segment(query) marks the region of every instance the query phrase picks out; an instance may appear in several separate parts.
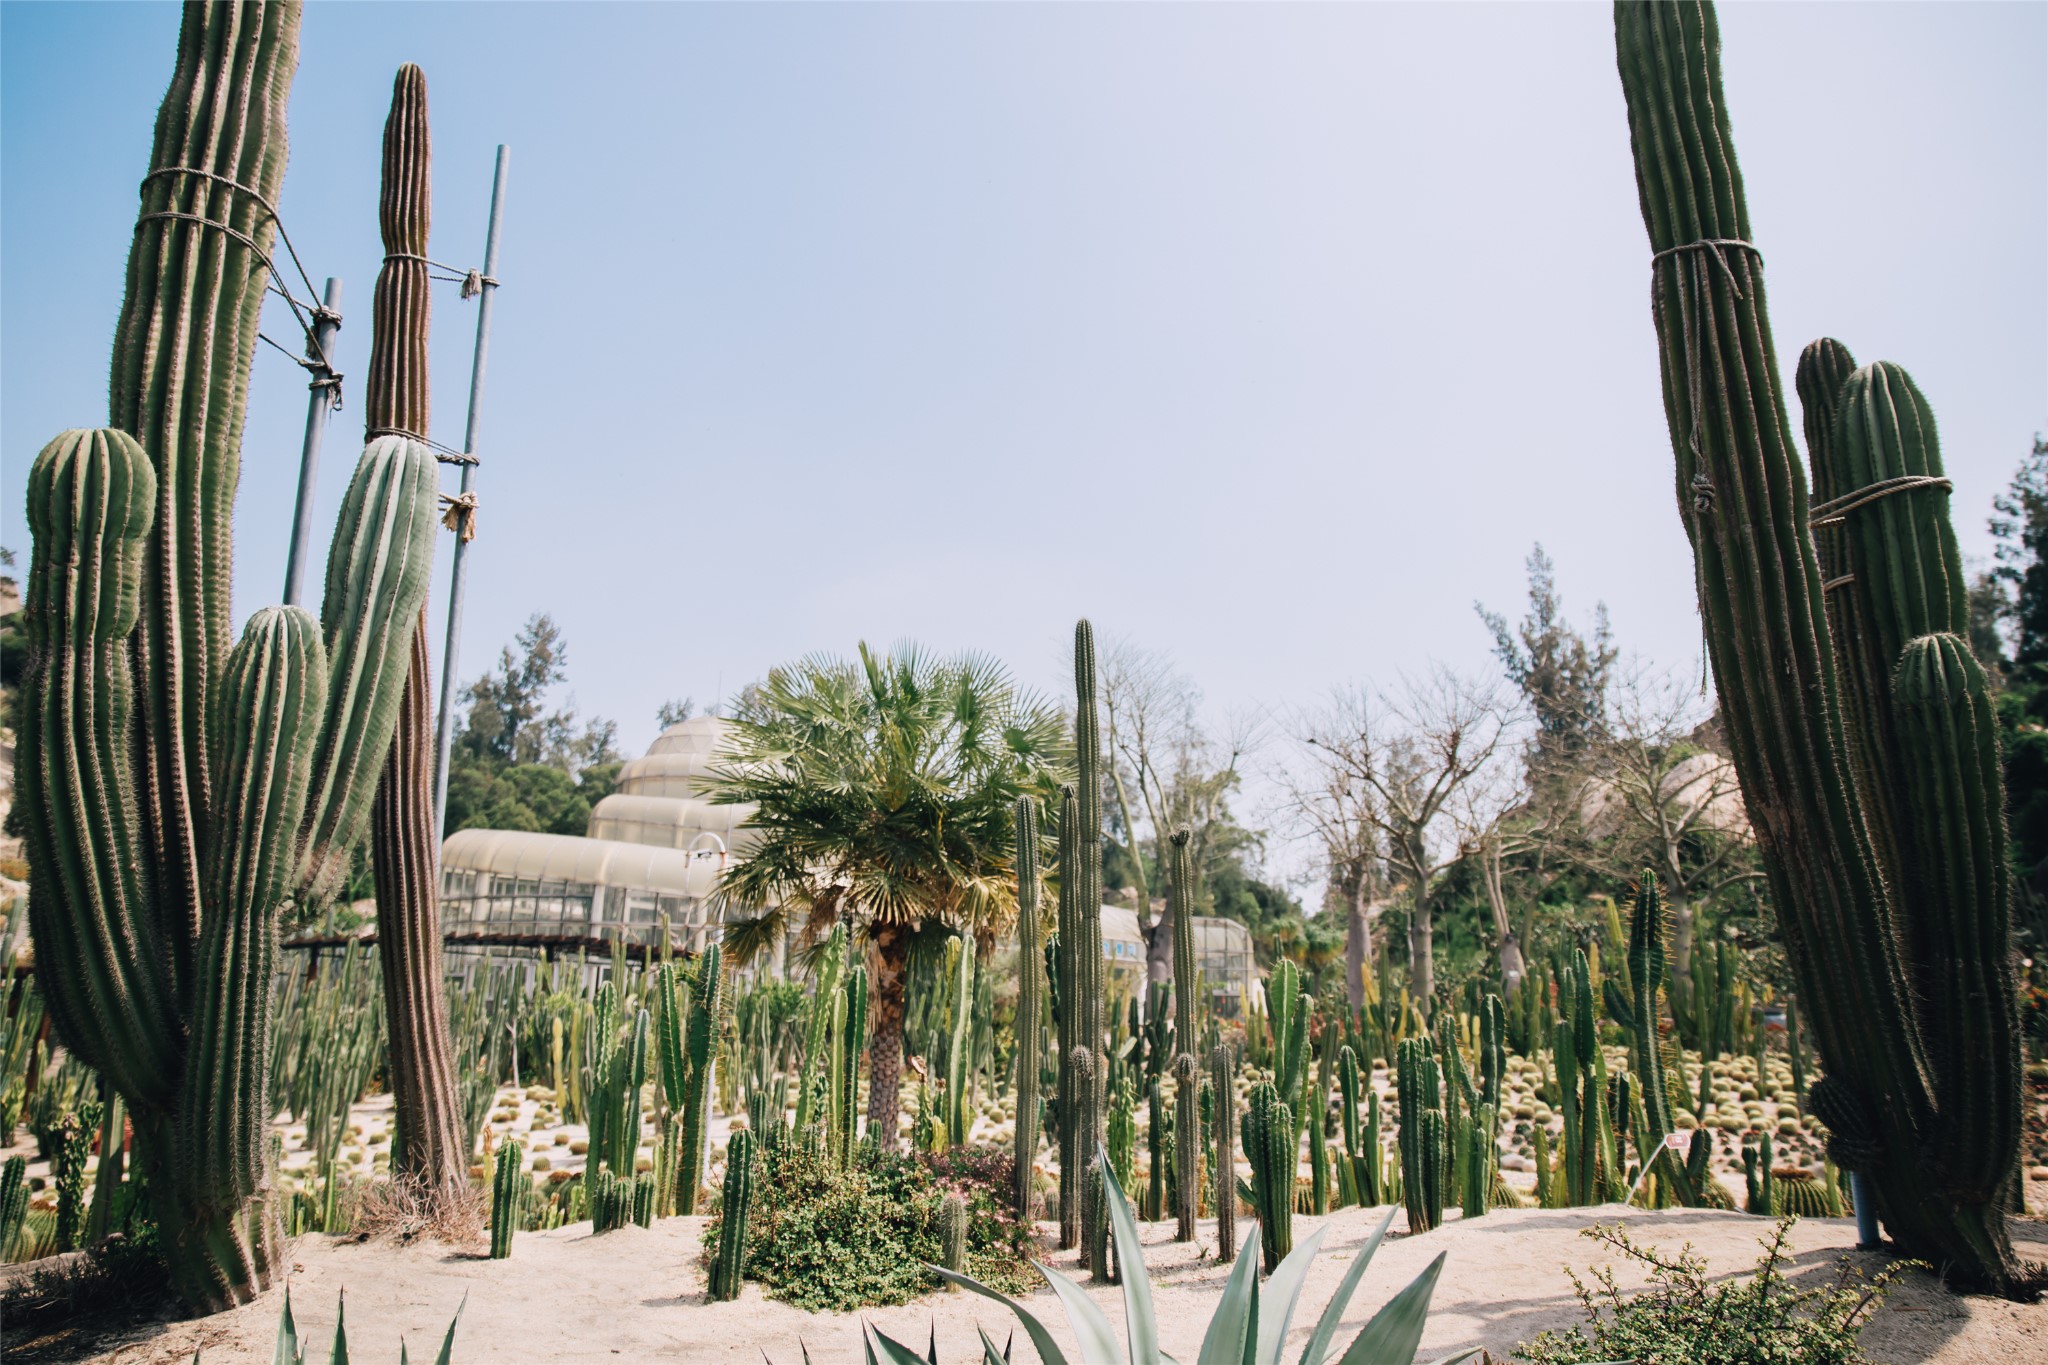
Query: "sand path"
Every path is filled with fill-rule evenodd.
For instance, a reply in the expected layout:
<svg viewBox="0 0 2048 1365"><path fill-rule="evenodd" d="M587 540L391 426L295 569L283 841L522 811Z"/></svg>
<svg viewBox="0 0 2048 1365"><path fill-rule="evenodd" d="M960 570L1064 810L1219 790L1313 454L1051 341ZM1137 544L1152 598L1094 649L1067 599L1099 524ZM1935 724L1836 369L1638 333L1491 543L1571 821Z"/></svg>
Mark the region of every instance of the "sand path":
<svg viewBox="0 0 2048 1365"><path fill-rule="evenodd" d="M701 1218L675 1218L594 1238L586 1224L518 1237L512 1259L497 1263L430 1247L399 1248L306 1237L293 1250L292 1304L311 1358L324 1360L338 1292L345 1288L352 1359L374 1365L396 1360L402 1335L415 1361L431 1361L450 1317L467 1297L456 1341L457 1365L509 1362L739 1362L799 1365L802 1341L816 1365L860 1361L859 1326L862 1316L921 1350L934 1326L943 1365L979 1363L977 1321L1001 1344L1013 1320L999 1305L966 1293L935 1293L909 1305L856 1315L813 1315L767 1300L751 1283L736 1303L707 1304L698 1253ZM1339 1344L1440 1251L1447 1253L1423 1358L1482 1344L1501 1354L1545 1328L1568 1326L1581 1318L1562 1266L1585 1267L1611 1259L1578 1231L1593 1221L1625 1217L1640 1239L1673 1249L1690 1240L1719 1274L1753 1265L1766 1222L1743 1215L1678 1210L1654 1213L1616 1207L1603 1210L1513 1210L1384 1243L1351 1308ZM1914 1362L2048 1362L2048 1307L1951 1296L1927 1276L1915 1276L1891 1298L1863 1337L1870 1355L1886 1365ZM103 1365L185 1365L200 1346L206 1365L269 1363L281 1296L274 1294L242 1310L202 1321L168 1324L96 1358ZM1170 1242L1170 1223L1144 1227L1164 1350L1193 1361L1226 1270ZM1297 1239L1323 1223L1329 1229L1289 1335L1298 1350L1377 1216L1349 1209L1324 1219L1296 1218ZM1796 1277L1830 1277L1838 1257L1853 1253L1853 1222L1811 1219L1795 1225ZM2029 1256L2048 1259L2048 1224L2030 1220L2015 1228ZM1050 1290L1027 1301L1063 1343L1072 1343ZM1121 1332L1120 1291L1109 1286L1093 1293ZM1021 1332L1012 1358L1021 1365L1035 1357ZM1072 1272L1070 1254L1054 1263ZM1642 1278L1624 1269L1624 1285Z"/></svg>

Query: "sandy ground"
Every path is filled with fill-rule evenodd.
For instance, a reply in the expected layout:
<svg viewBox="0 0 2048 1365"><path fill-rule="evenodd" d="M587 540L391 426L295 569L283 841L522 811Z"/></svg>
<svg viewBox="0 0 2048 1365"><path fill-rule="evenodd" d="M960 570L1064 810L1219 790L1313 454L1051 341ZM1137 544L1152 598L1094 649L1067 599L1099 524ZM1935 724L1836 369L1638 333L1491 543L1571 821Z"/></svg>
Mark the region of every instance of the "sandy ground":
<svg viewBox="0 0 2048 1365"><path fill-rule="evenodd" d="M798 1365L802 1342L817 1365L860 1361L859 1327L862 1317L921 1350L934 1327L944 1365L979 1362L978 1322L1000 1343L1011 1334L1012 1318L1000 1305L967 1293L938 1292L909 1305L856 1315L811 1315L765 1299L751 1283L736 1303L709 1304L704 1300L698 1218L677 1218L593 1238L587 1224L518 1237L512 1259L497 1263L432 1247L396 1248L307 1237L296 1244L290 1285L301 1336L323 1357L340 1291L346 1290L351 1356L366 1363L396 1360L402 1337L415 1360L431 1360L451 1316L462 1307L454 1358L458 1363L669 1361ZM1720 1274L1752 1265L1768 1223L1743 1215L1677 1210L1652 1213L1615 1207L1603 1210L1513 1210L1384 1243L1347 1314L1340 1344L1439 1252L1446 1252L1423 1358L1474 1345L1502 1354L1539 1331L1581 1320L1563 1265L1583 1269L1610 1258L1578 1231L1592 1222L1623 1217L1644 1240L1669 1248L1690 1241ZM2048 1307L1952 1296L1927 1276L1916 1276L1892 1296L1863 1337L1871 1357L1884 1364L2048 1361ZM184 1365L200 1347L206 1365L257 1365L271 1360L280 1293L229 1315L163 1326L94 1359L101 1365ZM1144 1227L1164 1350L1193 1361L1226 1269L1171 1243L1170 1223ZM1296 1217L1297 1239L1324 1223L1329 1229L1289 1335L1297 1350L1378 1216L1349 1209L1324 1219ZM1793 1229L1797 1278L1828 1278L1855 1241L1852 1221L1806 1220ZM1070 1346L1072 1341L1051 1291L1040 1289L1027 1303ZM2048 1258L2048 1223L2026 1222L2015 1227L2029 1257ZM1091 1293L1121 1329L1120 1290L1106 1286ZM1021 1365L1036 1358L1020 1332L1013 1359ZM1879 1258L1855 1256L1870 1269ZM1071 1255L1055 1263L1072 1272Z"/></svg>

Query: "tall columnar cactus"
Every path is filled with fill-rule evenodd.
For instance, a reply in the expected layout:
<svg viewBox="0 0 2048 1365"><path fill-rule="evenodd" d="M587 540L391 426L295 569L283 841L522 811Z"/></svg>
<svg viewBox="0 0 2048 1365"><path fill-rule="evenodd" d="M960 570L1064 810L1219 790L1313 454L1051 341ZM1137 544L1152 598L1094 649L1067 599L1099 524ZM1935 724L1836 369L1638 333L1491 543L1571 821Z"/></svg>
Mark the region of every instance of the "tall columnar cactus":
<svg viewBox="0 0 2048 1365"><path fill-rule="evenodd" d="M950 1035L948 1040L945 1109L947 1140L952 1146L964 1146L968 1141L974 1116L972 1089L971 1015L974 997L975 955L972 939L964 936L955 941L955 977L952 990Z"/></svg>
<svg viewBox="0 0 2048 1365"><path fill-rule="evenodd" d="M519 1143L508 1139L498 1149L493 1174L490 1219L490 1258L508 1259L521 1210L523 1187L531 1188L522 1168L523 1150Z"/></svg>
<svg viewBox="0 0 2048 1365"><path fill-rule="evenodd" d="M1404 1040L1397 1045L1396 1082L1400 1111L1399 1145L1403 1196L1410 1233L1426 1232L1438 1226L1449 1195L1451 1173L1449 1141L1440 1074L1432 1042L1426 1034Z"/></svg>
<svg viewBox="0 0 2048 1365"><path fill-rule="evenodd" d="M1236 1257L1237 1164L1237 1107L1235 1087L1237 1060L1234 1048L1228 1043L1219 1043L1211 1050L1209 1066L1212 1110L1211 1130L1214 1147L1213 1197L1215 1205L1219 1262L1229 1262Z"/></svg>
<svg viewBox="0 0 2048 1365"><path fill-rule="evenodd" d="M969 1220L967 1203L958 1192L946 1195L941 1208L941 1229L942 1263L946 1269L956 1274L964 1274L966 1270Z"/></svg>
<svg viewBox="0 0 2048 1365"><path fill-rule="evenodd" d="M1154 1076L1146 1081L1148 1114L1147 1135L1148 1170L1146 1188L1141 1200L1141 1216L1150 1221L1157 1221L1166 1217L1169 1197L1168 1173L1172 1161L1173 1121L1165 1101L1164 1087L1160 1077Z"/></svg>
<svg viewBox="0 0 2048 1365"><path fill-rule="evenodd" d="M1831 383L1847 356L1816 355L1808 387L1817 397L1816 483L1832 496L1814 509L1794 449L1721 82L1717 16L1706 0L1667 5L1616 4L1616 43L1655 278L1655 311L1682 518L1695 551L1701 609L1731 750L1758 836L1791 967L1827 1072L1812 1094L1840 1162L1867 1175L1884 1223L1904 1252L1948 1265L1958 1278L2004 1292L2025 1292L2035 1277L2014 1255L2004 1221L2019 1148L2020 1055L1996 735L1985 678L1968 650L1966 595L1930 413L1901 371L1880 365ZM1813 518L1841 551L1841 576L1825 580L1808 521ZM1830 592L1850 594L1829 620Z"/></svg>
<svg viewBox="0 0 2048 1365"><path fill-rule="evenodd" d="M1076 950L1078 940L1076 879L1073 871L1079 859L1079 810L1077 793L1071 785L1063 785L1057 838L1060 880L1057 904L1057 929L1050 980L1059 1055L1056 1082L1060 1183L1059 1188L1060 1246L1064 1249L1080 1246L1084 1156L1081 1144L1085 1099L1075 1065L1076 1056L1088 1050L1079 1047Z"/></svg>
<svg viewBox="0 0 2048 1365"><path fill-rule="evenodd" d="M1661 1014L1659 985L1667 979L1664 912L1655 873L1645 868L1635 894L1627 955L1632 989L1628 1023L1631 1065L1640 1087L1641 1123L1634 1142L1644 1171L1657 1158L1674 1126L1659 1033ZM1698 1206L1701 1196L1689 1166L1667 1156L1661 1169L1678 1201L1686 1206Z"/></svg>
<svg viewBox="0 0 2048 1365"><path fill-rule="evenodd" d="M1601 1203L1617 1175L1611 1127L1606 1105L1604 1060L1599 1047L1590 962L1584 949L1576 950L1560 981L1560 1016L1553 1031L1555 1063L1562 1095L1564 1172L1568 1202L1572 1207Z"/></svg>
<svg viewBox="0 0 2048 1365"><path fill-rule="evenodd" d="M227 647L230 530L243 402L265 277L250 248L218 223L268 249L273 225L252 192L274 201L283 160L282 111L296 50L296 4L189 7L144 196L114 353L113 430L65 434L46 447L28 474L28 515L34 542L25 615L32 661L23 687L19 789L29 832L32 931L51 1016L64 1041L109 1079L126 1101L174 1280L193 1307L217 1310L258 1294L275 1274L278 1228L266 1131L272 970L279 915L324 894L323 879L363 837L375 778L389 751L404 687L403 652L428 588L436 474L427 448L395 436L371 442L345 496L330 557L321 625L296 608L258 611L232 652Z"/></svg>
<svg viewBox="0 0 2048 1365"><path fill-rule="evenodd" d="M439 832L435 826L433 793L434 735L425 604L414 615L399 718L373 802L371 844L395 1127L391 1173L440 1199L460 1199L467 1190L468 1130L464 1123L445 995L439 903ZM430 220L430 145L425 78L419 67L407 63L398 70L384 136L379 220L385 253L374 296L371 358L364 399L367 440L387 434L423 440L429 428L428 344L430 296L426 261Z"/></svg>
<svg viewBox="0 0 2048 1365"><path fill-rule="evenodd" d="M850 1166L858 1132L858 1090L860 1062L866 1050L869 996L866 966L854 965L845 973L833 1019L827 1135L829 1152L841 1167Z"/></svg>
<svg viewBox="0 0 2048 1365"><path fill-rule="evenodd" d="M718 1241L708 1276L708 1296L715 1301L728 1301L738 1298L744 1279L748 1228L756 1182L757 1144L753 1134L743 1129L733 1134L727 1148L725 1174L721 1192L721 1220Z"/></svg>
<svg viewBox="0 0 2048 1365"><path fill-rule="evenodd" d="M1262 1081L1252 1089L1244 1117L1244 1146L1251 1169L1252 1198L1258 1214L1265 1271L1270 1275L1292 1249L1292 1218L1298 1157L1298 1140L1293 1113L1272 1081Z"/></svg>
<svg viewBox="0 0 2048 1365"><path fill-rule="evenodd" d="M847 955L848 929L842 923L833 926L813 963L812 992L807 1013L805 1043L796 1106L795 1130L801 1135L818 1119L817 1109L828 1102L829 1080L828 1042L831 1024L840 996L840 974ZM686 1068L678 1069L678 1078L686 1074ZM671 1099L680 1108L680 1095Z"/></svg>
<svg viewBox="0 0 2048 1365"><path fill-rule="evenodd" d="M1175 945L1174 964L1175 1055L1171 1067L1176 1089L1175 1148L1177 1241L1193 1241L1196 1235L1200 1188L1198 1067L1195 1059L1198 970L1193 931L1193 872L1190 829L1183 827L1171 835L1169 895Z"/></svg>
<svg viewBox="0 0 2048 1365"><path fill-rule="evenodd" d="M1076 624L1074 650L1076 697L1075 742L1077 768L1074 810L1076 824L1071 846L1073 862L1061 864L1063 894L1072 882L1072 990L1062 989L1063 998L1070 1000L1076 1037L1066 1045L1086 1048L1093 1058L1105 1045L1107 997L1101 923L1102 896L1101 749L1096 691L1096 660L1092 626L1085 618ZM1086 1163L1104 1140L1106 1066L1098 1061L1091 1066L1087 1091L1075 1111L1081 1121L1076 1156ZM1089 1246L1108 1246L1107 1228L1105 1224L1083 1228ZM1096 1204L1096 1214L1106 1219L1106 1203Z"/></svg>
<svg viewBox="0 0 2048 1365"><path fill-rule="evenodd" d="M1035 1218L1032 1202L1034 1169L1040 1132L1041 1030L1044 1014L1043 935L1038 864L1037 804L1033 797L1021 796L1016 801L1016 864L1018 881L1019 995L1016 1018L1016 1104L1014 1125L1015 1213L1019 1221L1029 1225Z"/></svg>
<svg viewBox="0 0 2048 1365"><path fill-rule="evenodd" d="M697 962L686 1029L686 1078L683 1091L684 1136L678 1161L677 1208L682 1215L694 1215L702 1181L708 1119L711 1102L710 1085L714 1062L713 1045L722 1007L723 971L720 945L713 943L706 948Z"/></svg>
<svg viewBox="0 0 2048 1365"><path fill-rule="evenodd" d="M0 1173L0 1260L14 1260L28 1205L29 1192L26 1175L26 1156L16 1155L8 1159Z"/></svg>

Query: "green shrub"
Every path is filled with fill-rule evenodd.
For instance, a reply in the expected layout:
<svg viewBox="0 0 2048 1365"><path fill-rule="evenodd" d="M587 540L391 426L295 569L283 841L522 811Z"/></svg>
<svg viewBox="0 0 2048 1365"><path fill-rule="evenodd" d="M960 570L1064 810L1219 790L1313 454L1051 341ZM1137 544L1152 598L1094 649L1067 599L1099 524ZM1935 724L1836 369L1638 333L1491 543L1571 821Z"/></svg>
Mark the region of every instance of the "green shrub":
<svg viewBox="0 0 2048 1365"><path fill-rule="evenodd" d="M852 1165L845 1168L793 1141L761 1152L757 1194L753 1203L745 1276L762 1284L767 1295L808 1311L841 1311L908 1302L937 1284L926 1265L943 1257L941 1216L947 1194L960 1194L969 1207L968 1267L987 1282L1020 1292L1030 1284L1022 1257L1030 1247L1030 1232L1017 1223L1007 1205L1012 1169L1008 1153L972 1148L905 1157L857 1146ZM702 1235L707 1248L716 1247L721 1218L713 1216Z"/></svg>
<svg viewBox="0 0 2048 1365"><path fill-rule="evenodd" d="M1650 1284L1628 1296L1616 1286L1611 1266L1595 1269L1592 1287L1569 1271L1589 1326L1546 1332L1519 1347L1515 1359L1534 1365L1581 1365L1585 1362L1631 1360L1656 1365L1865 1365L1856 1337L1901 1270L1924 1266L1917 1262L1901 1262L1868 1281L1845 1259L1832 1283L1797 1289L1785 1279L1787 1234L1795 1218L1780 1219L1751 1278L1710 1281L1705 1261L1687 1246L1673 1259L1631 1241L1624 1225L1596 1225L1582 1232L1650 1268Z"/></svg>

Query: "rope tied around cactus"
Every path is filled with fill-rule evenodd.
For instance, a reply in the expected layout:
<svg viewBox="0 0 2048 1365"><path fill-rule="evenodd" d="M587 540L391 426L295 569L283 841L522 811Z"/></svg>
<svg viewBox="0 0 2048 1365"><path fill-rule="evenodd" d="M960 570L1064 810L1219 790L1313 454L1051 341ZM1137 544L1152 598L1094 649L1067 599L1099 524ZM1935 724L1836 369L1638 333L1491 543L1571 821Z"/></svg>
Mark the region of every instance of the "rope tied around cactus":
<svg viewBox="0 0 2048 1365"><path fill-rule="evenodd" d="M478 501L477 496L472 490L453 495L439 494L440 502L444 510L441 519L441 525L456 533L461 543L468 544L475 538Z"/></svg>
<svg viewBox="0 0 2048 1365"><path fill-rule="evenodd" d="M369 441L381 436L397 436L417 442L429 448L439 463L463 466L478 466L481 460L473 453L455 450L422 434L403 427L379 425L367 428L364 440Z"/></svg>
<svg viewBox="0 0 2048 1365"><path fill-rule="evenodd" d="M467 300L480 294L484 286L498 287L500 281L476 268L465 268L446 264L417 253L389 252L383 257L387 263L393 261L413 261L447 273L431 278L459 284L461 298Z"/></svg>
<svg viewBox="0 0 2048 1365"><path fill-rule="evenodd" d="M1952 490L1952 480L1943 476L1919 475L1902 475L1881 480L1827 501L1810 509L1809 529L1844 523L1848 513L1895 493L1925 489Z"/></svg>
<svg viewBox="0 0 2048 1365"><path fill-rule="evenodd" d="M319 356L318 364L333 368L317 342L313 323L326 320L338 321L340 316L318 303L303 301L294 296L270 256L251 237L228 224L201 215L175 210L161 210L139 215L134 229L138 231L145 222L166 220L187 221L217 229L249 249L261 261L273 280L272 290L287 302L306 334L309 351ZM151 181L165 176L186 175L210 181L244 195L264 211L276 227L279 236L310 297L316 294L313 282L296 251L277 208L261 192L224 175L197 167L173 166L151 170L139 181L138 192Z"/></svg>

